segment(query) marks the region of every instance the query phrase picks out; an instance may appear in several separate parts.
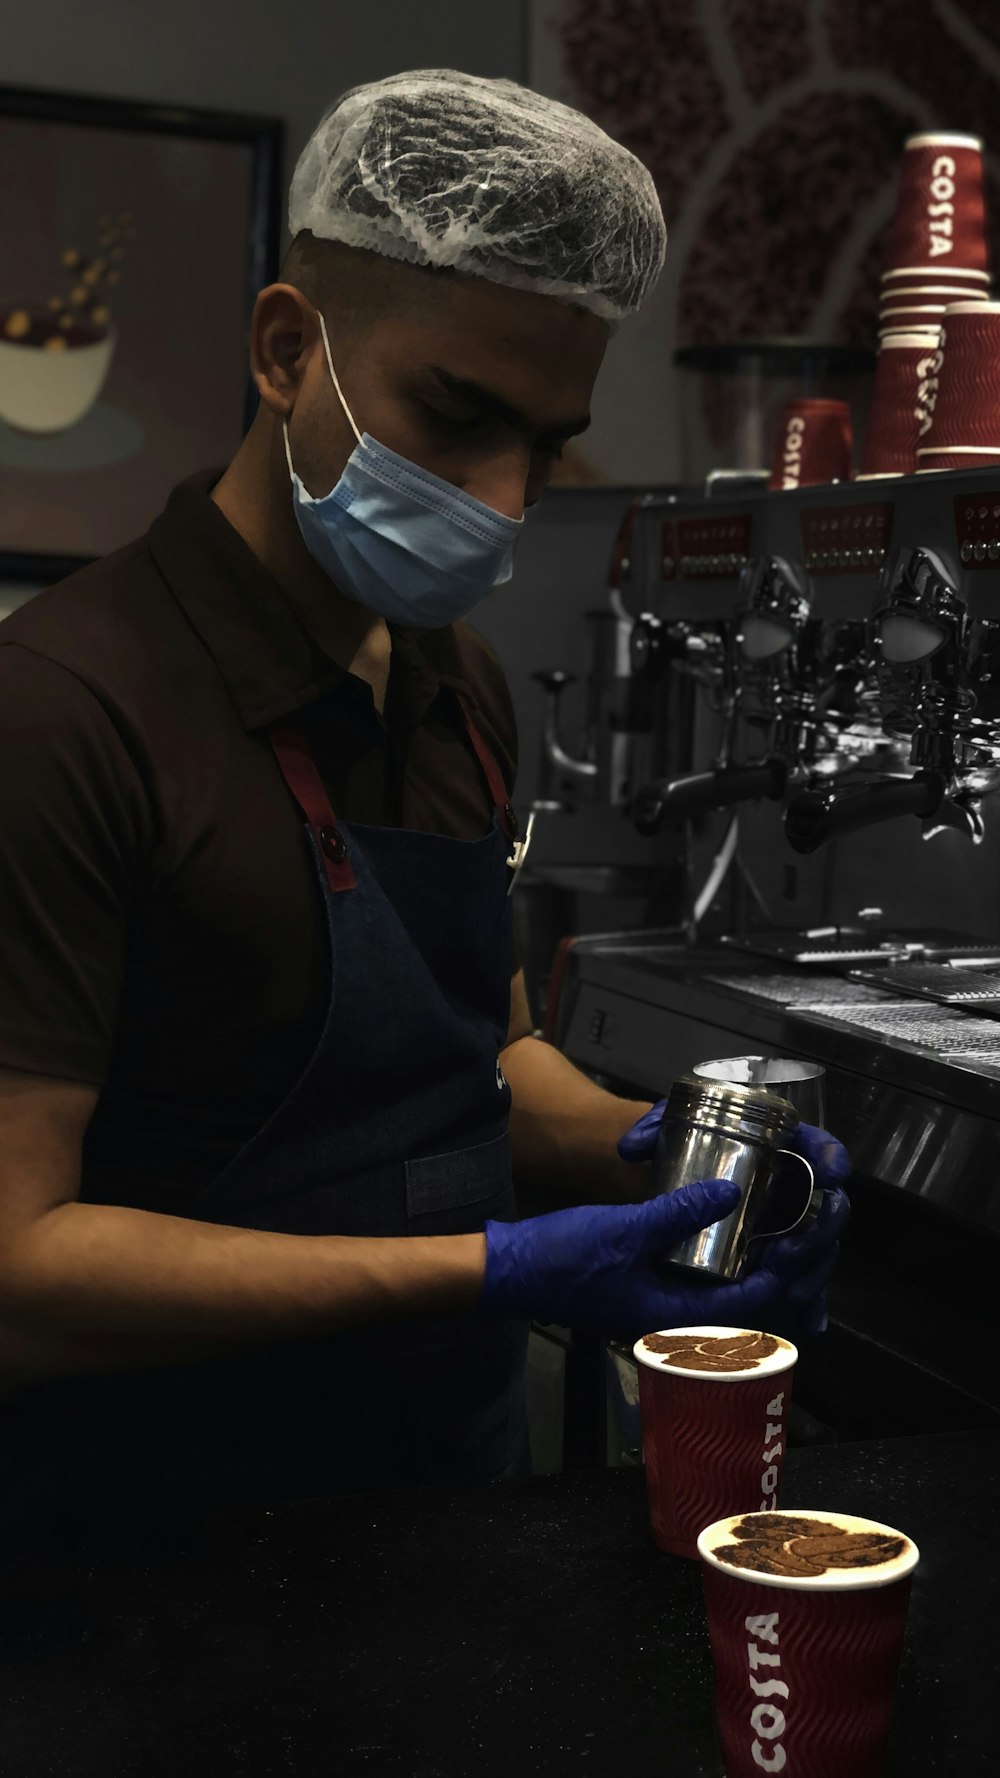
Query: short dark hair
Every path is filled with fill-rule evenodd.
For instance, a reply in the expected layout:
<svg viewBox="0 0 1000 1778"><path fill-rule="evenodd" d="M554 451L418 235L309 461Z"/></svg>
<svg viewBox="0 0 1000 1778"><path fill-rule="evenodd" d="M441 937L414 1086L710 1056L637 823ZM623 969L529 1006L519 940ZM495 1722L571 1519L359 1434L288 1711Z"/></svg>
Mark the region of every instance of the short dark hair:
<svg viewBox="0 0 1000 1778"><path fill-rule="evenodd" d="M359 330L394 309L433 294L433 281L456 275L449 269L418 266L392 259L368 249L316 237L305 229L293 239L281 266L280 279L295 286L316 309L335 316L339 329Z"/></svg>

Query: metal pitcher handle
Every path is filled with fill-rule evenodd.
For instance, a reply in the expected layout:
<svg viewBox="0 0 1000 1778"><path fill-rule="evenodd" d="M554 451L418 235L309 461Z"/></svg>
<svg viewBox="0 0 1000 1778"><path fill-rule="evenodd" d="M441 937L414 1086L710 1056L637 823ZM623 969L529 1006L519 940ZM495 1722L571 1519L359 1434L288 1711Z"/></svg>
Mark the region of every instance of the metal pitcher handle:
<svg viewBox="0 0 1000 1778"><path fill-rule="evenodd" d="M809 1195L802 1213L792 1224L785 1228L776 1230L762 1231L749 1237L746 1243L747 1248L755 1240L774 1240L811 1225L816 1220L824 1200L824 1188L817 1184L814 1169L806 1159L795 1151L782 1148L775 1150L775 1153L793 1159L805 1168L809 1178Z"/></svg>

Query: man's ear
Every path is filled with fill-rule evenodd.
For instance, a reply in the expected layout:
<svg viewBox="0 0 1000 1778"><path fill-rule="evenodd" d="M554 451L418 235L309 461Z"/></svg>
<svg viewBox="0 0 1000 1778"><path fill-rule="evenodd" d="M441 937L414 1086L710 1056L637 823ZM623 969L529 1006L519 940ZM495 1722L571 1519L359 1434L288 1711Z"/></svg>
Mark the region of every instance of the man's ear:
<svg viewBox="0 0 1000 1778"><path fill-rule="evenodd" d="M293 285L279 283L266 287L256 298L251 324L251 373L263 403L279 418L286 419L293 409L310 358L321 338L317 311Z"/></svg>

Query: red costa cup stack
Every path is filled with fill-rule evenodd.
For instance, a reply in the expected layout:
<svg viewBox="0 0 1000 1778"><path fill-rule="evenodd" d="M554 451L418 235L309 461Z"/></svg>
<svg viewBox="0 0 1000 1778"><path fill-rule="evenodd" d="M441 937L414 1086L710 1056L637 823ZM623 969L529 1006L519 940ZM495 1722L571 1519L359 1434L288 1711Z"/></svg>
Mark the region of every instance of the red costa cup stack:
<svg viewBox="0 0 1000 1778"><path fill-rule="evenodd" d="M948 307L940 337L936 382L921 418L917 452L918 470L923 471L978 467L1000 463L1000 302L962 302Z"/></svg>
<svg viewBox="0 0 1000 1778"><path fill-rule="evenodd" d="M890 334L939 327L947 305L964 301L985 301L990 293L983 188L982 142L976 137L938 132L912 136L905 145L897 206L889 238L886 270L883 276L879 333L883 340Z"/></svg>
<svg viewBox="0 0 1000 1778"><path fill-rule="evenodd" d="M912 1574L920 1553L906 1535L872 1520L827 1511L780 1512L729 1517L705 1529L698 1538L716 1683L716 1712L727 1778L758 1778L761 1772L782 1772L785 1778L884 1778L886 1746L904 1635Z"/></svg>
<svg viewBox="0 0 1000 1778"><path fill-rule="evenodd" d="M913 473L917 468L917 446L922 400L926 401L928 383L938 362L938 334L913 332L889 334L881 341L861 469L858 480Z"/></svg>
<svg viewBox="0 0 1000 1778"><path fill-rule="evenodd" d="M782 412L769 487L773 489L788 489L806 485L850 479L852 466L852 435L850 409L845 401L810 398L786 403Z"/></svg>

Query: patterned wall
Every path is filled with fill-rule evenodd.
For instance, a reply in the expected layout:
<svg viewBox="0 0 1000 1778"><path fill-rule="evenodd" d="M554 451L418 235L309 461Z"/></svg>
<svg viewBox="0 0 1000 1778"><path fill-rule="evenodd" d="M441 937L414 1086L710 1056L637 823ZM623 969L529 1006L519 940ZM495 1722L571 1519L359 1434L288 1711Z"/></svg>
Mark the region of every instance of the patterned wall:
<svg viewBox="0 0 1000 1778"><path fill-rule="evenodd" d="M1000 153L1000 126L1000 0L531 0L530 83L585 110L647 163L656 178L670 233L666 270L648 312L613 341L588 454L603 476L613 480L671 479L679 462L677 387L669 362L673 345L797 334L873 346L884 232L894 201L899 152L907 133L935 127L979 133L986 139L995 264L1000 265Z"/></svg>

